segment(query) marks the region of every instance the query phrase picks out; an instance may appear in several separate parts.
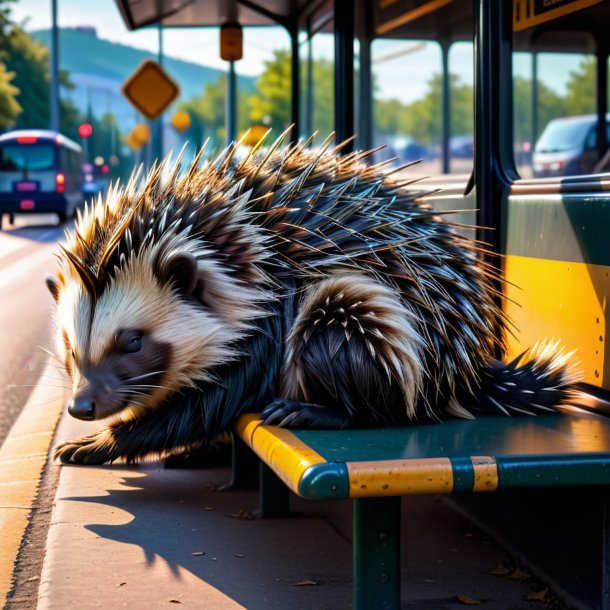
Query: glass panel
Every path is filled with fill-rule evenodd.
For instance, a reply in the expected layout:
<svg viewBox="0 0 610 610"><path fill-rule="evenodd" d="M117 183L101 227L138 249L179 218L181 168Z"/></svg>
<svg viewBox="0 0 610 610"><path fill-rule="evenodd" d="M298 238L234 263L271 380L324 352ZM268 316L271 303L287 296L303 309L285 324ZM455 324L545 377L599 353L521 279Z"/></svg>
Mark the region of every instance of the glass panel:
<svg viewBox="0 0 610 610"><path fill-rule="evenodd" d="M301 96L301 110L302 114L301 127L301 136L308 137L315 131L319 132L318 141L324 140L333 129L334 123L334 35L330 33L320 32L301 44ZM332 21L324 28L332 30Z"/></svg>
<svg viewBox="0 0 610 610"><path fill-rule="evenodd" d="M473 44L469 42L460 42L452 45L449 52L448 63L450 86L450 122L449 161L450 173L468 174L472 173L474 154L474 94L473 83L474 61Z"/></svg>
<svg viewBox="0 0 610 610"><path fill-rule="evenodd" d="M0 148L0 171L7 171L24 170L33 171L52 170L55 165L55 147L51 144L6 144Z"/></svg>
<svg viewBox="0 0 610 610"><path fill-rule="evenodd" d="M442 121L442 68L440 47L435 43L414 40L376 39L371 46L373 91L373 146L386 145L384 149L376 154L376 162L395 157L394 165L421 160L419 164L404 171L419 174L438 174L441 170L440 149Z"/></svg>
<svg viewBox="0 0 610 610"><path fill-rule="evenodd" d="M291 62L290 39L285 29L280 27L253 27L244 29L243 59L237 62L238 80L238 132L241 136L247 128L252 128L247 144L253 144L268 128L272 128L271 138L279 136L291 123Z"/></svg>
<svg viewBox="0 0 610 610"><path fill-rule="evenodd" d="M533 123L533 114L532 109L534 101L533 97L534 93L532 85L533 79L533 54L524 52L515 52L513 56L513 114L514 118L513 139L513 147L515 164L519 175L523 178L532 178L532 149L537 137Z"/></svg>
<svg viewBox="0 0 610 610"><path fill-rule="evenodd" d="M535 98L536 102L532 109L533 120L537 127L537 137L532 156L532 176L542 177L586 174L594 172L599 158L597 149L596 122L596 58L592 55L573 53L539 53L532 60L536 61L537 75Z"/></svg>
<svg viewBox="0 0 610 610"><path fill-rule="evenodd" d="M220 58L220 40L218 28L178 28L165 30L163 34L164 66L180 86L180 97L167 113L164 122L164 146L166 151L179 151L185 144L187 156L193 156L208 138L210 155L224 147L226 138L225 123L225 112L228 64ZM183 127L175 118L174 122L179 126L174 128L172 121L177 112L186 113L188 118Z"/></svg>

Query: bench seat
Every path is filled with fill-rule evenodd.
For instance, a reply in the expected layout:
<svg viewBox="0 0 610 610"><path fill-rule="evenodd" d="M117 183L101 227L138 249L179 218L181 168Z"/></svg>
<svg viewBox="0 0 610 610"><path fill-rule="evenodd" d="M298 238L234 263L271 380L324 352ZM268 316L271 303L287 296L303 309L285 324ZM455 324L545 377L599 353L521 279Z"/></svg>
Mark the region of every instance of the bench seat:
<svg viewBox="0 0 610 610"><path fill-rule="evenodd" d="M402 428L333 431L287 429L264 425L257 414L246 414L238 420L234 433L261 459L261 496L274 488L269 477L280 478L274 489L286 487L303 498L313 500L352 499L354 514L354 608L400 608L400 496L416 494L447 494L455 492L489 492L514 489L586 486L603 488L610 485L610 417L575 409L562 414L536 417L484 417L473 420L453 420L440 424L420 424Z"/></svg>

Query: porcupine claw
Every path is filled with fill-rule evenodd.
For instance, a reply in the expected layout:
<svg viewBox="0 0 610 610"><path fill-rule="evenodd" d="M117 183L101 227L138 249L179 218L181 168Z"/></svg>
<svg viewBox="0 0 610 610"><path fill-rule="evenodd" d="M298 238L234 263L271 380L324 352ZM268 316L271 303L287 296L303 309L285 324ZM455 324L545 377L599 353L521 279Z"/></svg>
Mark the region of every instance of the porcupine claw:
<svg viewBox="0 0 610 610"><path fill-rule="evenodd" d="M342 429L349 427L350 423L347 418L333 410L319 405L297 401L278 399L268 405L260 415L266 425L277 425L281 427L297 428Z"/></svg>

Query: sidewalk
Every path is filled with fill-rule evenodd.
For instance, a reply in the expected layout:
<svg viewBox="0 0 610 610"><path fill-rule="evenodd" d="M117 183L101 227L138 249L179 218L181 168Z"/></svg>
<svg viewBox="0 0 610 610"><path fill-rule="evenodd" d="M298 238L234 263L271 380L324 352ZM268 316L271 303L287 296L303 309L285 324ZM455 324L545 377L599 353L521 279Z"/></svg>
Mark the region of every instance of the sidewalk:
<svg viewBox="0 0 610 610"><path fill-rule="evenodd" d="M166 470L156 463L130 467L118 464L105 467L52 466L59 476L38 592L38 608L60 610L96 608L153 608L174 607L212 609L236 608L263 609L339 609L351 607L351 514L349 502L315 503L293 498L294 518L267 520L249 519L257 507L257 492L219 491L230 478L229 468L206 470ZM459 608L477 601L490 610L544 609L550 605L524 599L536 586L530 582L486 573L505 559L506 554L440 499L435 497L414 497L403 500L402 607L440 610ZM92 431L96 424L79 422L63 415L55 442Z"/></svg>

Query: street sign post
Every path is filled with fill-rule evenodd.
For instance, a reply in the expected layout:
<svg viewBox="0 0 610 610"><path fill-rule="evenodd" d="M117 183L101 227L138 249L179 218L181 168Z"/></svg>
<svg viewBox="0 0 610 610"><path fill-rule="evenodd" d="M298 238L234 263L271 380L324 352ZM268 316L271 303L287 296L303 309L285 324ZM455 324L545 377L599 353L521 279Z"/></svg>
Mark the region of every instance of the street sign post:
<svg viewBox="0 0 610 610"><path fill-rule="evenodd" d="M122 87L122 93L141 114L152 120L156 118L179 96L180 90L178 85L157 62L150 60L145 60L125 82Z"/></svg>

